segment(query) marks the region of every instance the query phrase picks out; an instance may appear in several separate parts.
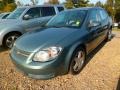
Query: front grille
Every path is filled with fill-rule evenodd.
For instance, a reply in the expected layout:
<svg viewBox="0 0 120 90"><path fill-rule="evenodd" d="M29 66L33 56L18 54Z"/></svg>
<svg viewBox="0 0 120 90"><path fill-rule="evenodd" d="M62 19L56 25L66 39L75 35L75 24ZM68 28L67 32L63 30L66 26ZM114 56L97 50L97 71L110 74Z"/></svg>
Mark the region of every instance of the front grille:
<svg viewBox="0 0 120 90"><path fill-rule="evenodd" d="M16 47L15 46L14 51L18 56L29 57L29 55L32 53L24 51L19 49Z"/></svg>

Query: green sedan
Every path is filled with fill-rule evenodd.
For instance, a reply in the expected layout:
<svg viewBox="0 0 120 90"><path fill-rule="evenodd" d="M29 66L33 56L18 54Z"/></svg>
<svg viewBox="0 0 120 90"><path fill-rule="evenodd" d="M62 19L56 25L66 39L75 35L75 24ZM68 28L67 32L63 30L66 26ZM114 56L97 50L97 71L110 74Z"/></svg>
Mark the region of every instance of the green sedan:
<svg viewBox="0 0 120 90"><path fill-rule="evenodd" d="M112 23L112 21L110 17L106 12L104 9L95 7L93 8L82 8L67 10L60 13L53 17L45 26L40 29L36 30L32 32L29 32L20 37L15 43L11 51L10 55L13 63L14 63L18 70L19 70L30 77L38 79L47 79L52 78L59 75L63 75L69 73L75 75L80 73L84 66L86 61L86 56L98 46L101 42L105 40L107 41L111 39Z"/></svg>

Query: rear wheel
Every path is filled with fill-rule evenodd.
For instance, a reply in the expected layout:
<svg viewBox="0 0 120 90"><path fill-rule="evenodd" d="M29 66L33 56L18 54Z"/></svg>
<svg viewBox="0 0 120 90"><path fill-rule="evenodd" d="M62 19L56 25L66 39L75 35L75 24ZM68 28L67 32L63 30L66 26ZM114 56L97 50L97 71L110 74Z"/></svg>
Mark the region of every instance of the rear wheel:
<svg viewBox="0 0 120 90"><path fill-rule="evenodd" d="M20 34L15 33L11 33L7 35L6 35L3 42L3 46L6 48L12 48L14 44L14 43L16 40L20 35Z"/></svg>
<svg viewBox="0 0 120 90"><path fill-rule="evenodd" d="M112 29L108 30L106 41L110 41L112 37Z"/></svg>
<svg viewBox="0 0 120 90"><path fill-rule="evenodd" d="M72 59L70 66L70 73L73 75L79 74L83 67L84 67L85 63L86 54L84 49L82 48L77 49L73 54Z"/></svg>

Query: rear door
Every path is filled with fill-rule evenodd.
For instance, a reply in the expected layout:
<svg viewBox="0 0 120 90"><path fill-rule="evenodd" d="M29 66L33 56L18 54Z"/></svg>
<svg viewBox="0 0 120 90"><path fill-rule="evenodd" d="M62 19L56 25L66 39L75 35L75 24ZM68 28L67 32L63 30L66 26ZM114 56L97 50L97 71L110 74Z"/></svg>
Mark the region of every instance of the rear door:
<svg viewBox="0 0 120 90"><path fill-rule="evenodd" d="M107 34L107 32L109 28L109 20L108 22L109 18L108 20L109 17L105 10L101 9L99 10L98 11L99 15L100 13L101 18L102 30L102 35L101 40L104 40Z"/></svg>
<svg viewBox="0 0 120 90"><path fill-rule="evenodd" d="M92 21L90 22L97 22L100 24L94 27L88 28L89 35L88 36L88 40L87 49L89 53L91 51L98 46L101 40L100 39L100 38L102 34L102 30L100 21L101 21L100 15L99 14L97 10L98 9L93 9L95 10L90 11L90 13L88 21L88 22Z"/></svg>
<svg viewBox="0 0 120 90"><path fill-rule="evenodd" d="M48 6L44 7L40 7L40 12L41 16L38 20L38 23L41 25L45 25L55 14L56 16L55 8L51 6Z"/></svg>

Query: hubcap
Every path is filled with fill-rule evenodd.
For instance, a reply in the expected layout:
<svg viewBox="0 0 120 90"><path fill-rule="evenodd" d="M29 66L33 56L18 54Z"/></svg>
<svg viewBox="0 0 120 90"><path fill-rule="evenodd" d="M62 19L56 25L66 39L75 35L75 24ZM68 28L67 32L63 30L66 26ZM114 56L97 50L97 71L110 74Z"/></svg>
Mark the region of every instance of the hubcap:
<svg viewBox="0 0 120 90"><path fill-rule="evenodd" d="M7 47L12 48L13 45L15 41L18 37L19 36L15 35L13 36L9 36L6 41L6 43Z"/></svg>
<svg viewBox="0 0 120 90"><path fill-rule="evenodd" d="M108 39L111 39L112 35L112 33L110 29L108 32Z"/></svg>
<svg viewBox="0 0 120 90"><path fill-rule="evenodd" d="M74 63L73 70L75 71L79 71L82 67L84 63L85 55L83 51L79 51L76 55L74 59Z"/></svg>

